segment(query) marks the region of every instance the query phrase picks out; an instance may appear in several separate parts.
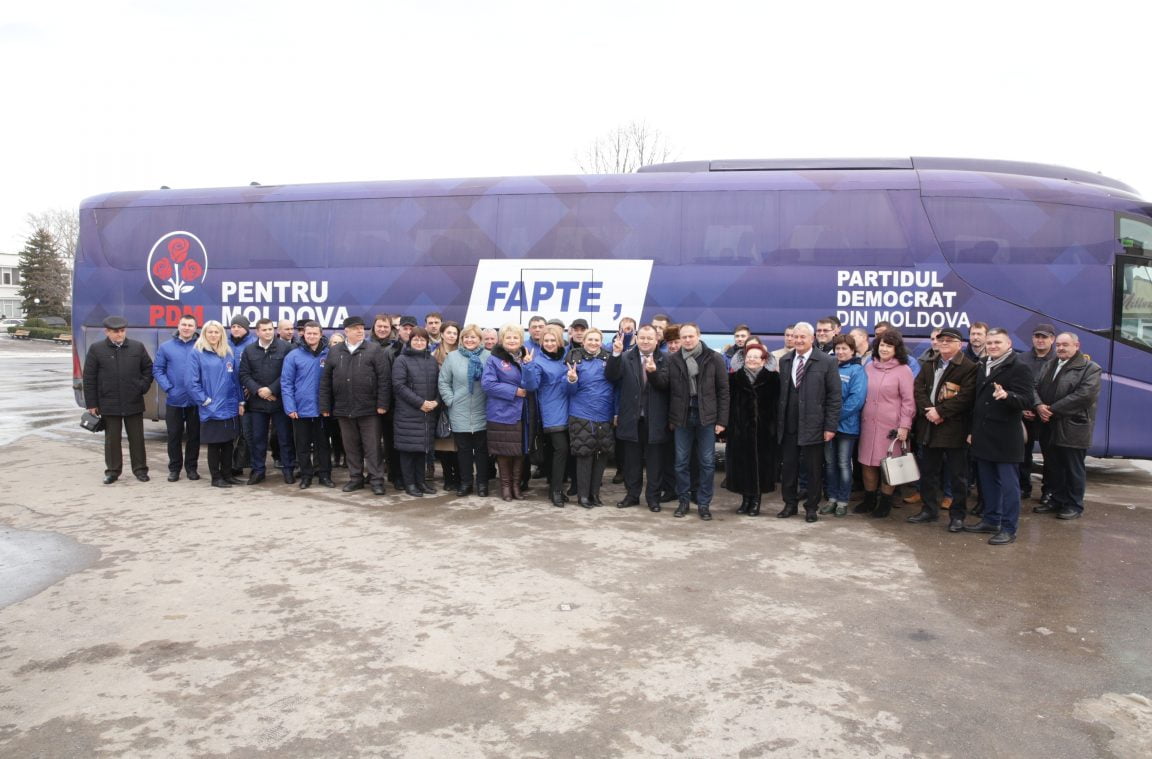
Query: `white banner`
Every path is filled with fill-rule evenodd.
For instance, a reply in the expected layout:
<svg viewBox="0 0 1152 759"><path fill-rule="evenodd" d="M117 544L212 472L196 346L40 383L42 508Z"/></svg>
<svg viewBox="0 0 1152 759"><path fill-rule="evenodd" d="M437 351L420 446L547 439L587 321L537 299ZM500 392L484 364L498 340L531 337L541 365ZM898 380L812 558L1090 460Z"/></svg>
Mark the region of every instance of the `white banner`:
<svg viewBox="0 0 1152 759"><path fill-rule="evenodd" d="M620 318L628 316L640 321L652 269L652 260L484 259L479 262L465 322L493 328L513 322L526 327L530 318L538 314L546 319L559 318L569 325L575 318L585 318L591 326L606 330L615 330Z"/></svg>

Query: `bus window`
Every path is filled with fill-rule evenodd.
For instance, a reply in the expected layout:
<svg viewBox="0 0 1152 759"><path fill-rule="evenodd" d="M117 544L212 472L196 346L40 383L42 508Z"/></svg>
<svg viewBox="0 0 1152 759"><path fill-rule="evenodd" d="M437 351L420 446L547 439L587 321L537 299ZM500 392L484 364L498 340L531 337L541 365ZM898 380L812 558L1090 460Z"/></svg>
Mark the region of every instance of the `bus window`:
<svg viewBox="0 0 1152 759"><path fill-rule="evenodd" d="M779 236L778 192L692 192L685 195L682 222L683 263L747 265L772 264Z"/></svg>
<svg viewBox="0 0 1152 759"><path fill-rule="evenodd" d="M1102 295L1112 291L1111 267L1116 250L1114 213L1104 210L1062 204L1027 202L992 198L926 197L922 200L929 214L943 254L956 273L972 287L999 298L1018 303L1041 314L1090 329L1109 329L1112 316L1108 298ZM1085 297L1068 297L1072 287Z"/></svg>
<svg viewBox="0 0 1152 759"><path fill-rule="evenodd" d="M336 267L450 265L474 265L476 259L495 257L494 245L497 199L489 196L428 196L413 198L381 198L350 200L331 203L332 248L329 254L329 266Z"/></svg>
<svg viewBox="0 0 1152 759"><path fill-rule="evenodd" d="M1122 263L1121 279L1122 287L1119 320L1119 337L1137 344L1147 349L1152 349L1152 266L1148 262L1125 259Z"/></svg>
<svg viewBox="0 0 1152 759"><path fill-rule="evenodd" d="M904 230L893 206L893 199L888 191L785 191L780 193L780 225L782 230L779 257L780 263L834 266L857 266L864 260L870 266L912 266L915 259Z"/></svg>
<svg viewBox="0 0 1152 759"><path fill-rule="evenodd" d="M588 193L574 194L507 195L500 198L498 247L504 258L617 259L650 259L657 263L679 263L680 248L677 233L680 202L679 193Z"/></svg>

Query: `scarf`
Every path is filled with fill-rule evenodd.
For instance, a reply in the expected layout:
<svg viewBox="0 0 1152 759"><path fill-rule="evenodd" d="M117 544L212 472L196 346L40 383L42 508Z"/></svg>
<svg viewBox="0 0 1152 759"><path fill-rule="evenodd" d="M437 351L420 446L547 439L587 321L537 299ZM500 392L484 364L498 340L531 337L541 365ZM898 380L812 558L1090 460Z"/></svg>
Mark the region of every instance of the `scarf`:
<svg viewBox="0 0 1152 759"><path fill-rule="evenodd" d="M469 394L473 393L476 382L480 382L483 372L483 368L480 357L484 350L483 345L479 345L475 350L469 350L461 346L456 351L466 358L468 363L467 368L468 390Z"/></svg>
<svg viewBox="0 0 1152 759"><path fill-rule="evenodd" d="M549 352L541 346L540 351L541 353L548 358L554 361L561 361L564 357L565 352L563 346L560 346L554 351Z"/></svg>
<svg viewBox="0 0 1152 759"><path fill-rule="evenodd" d="M750 385L754 386L756 381L757 377L761 371L765 371L763 367L759 369L755 370L750 369L746 366L744 366L743 369L749 381Z"/></svg>
<svg viewBox="0 0 1152 759"><path fill-rule="evenodd" d="M997 367L1006 361L1012 354L1011 352L1007 352L998 359L992 359L991 357L987 357L985 377L989 376L993 371Z"/></svg>
<svg viewBox="0 0 1152 759"><path fill-rule="evenodd" d="M686 363L688 372L690 391L690 396L694 397L698 395L697 379L699 372L699 366L696 359L702 354L703 347L703 343L697 343L696 348L690 351L686 348L681 347L681 355Z"/></svg>

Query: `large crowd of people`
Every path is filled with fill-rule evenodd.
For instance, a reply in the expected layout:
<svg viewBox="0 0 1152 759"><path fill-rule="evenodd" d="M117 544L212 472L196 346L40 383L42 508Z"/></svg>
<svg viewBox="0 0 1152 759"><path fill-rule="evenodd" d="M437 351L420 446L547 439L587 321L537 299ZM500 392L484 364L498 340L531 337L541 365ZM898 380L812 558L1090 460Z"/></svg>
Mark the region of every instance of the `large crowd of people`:
<svg viewBox="0 0 1152 759"><path fill-rule="evenodd" d="M1102 369L1081 352L1077 335L1038 323L1029 348L1017 351L1007 330L976 322L965 336L952 327L932 331L930 347L914 358L900 332L882 322L871 336L858 327L845 334L835 316L786 326L783 346L773 351L745 325L735 327L731 344L718 351L705 344L699 327L659 314L643 325L626 317L609 336L579 318L569 324L535 315L527 325L495 328L458 324L432 312L420 324L414 316L379 314L370 322L349 316L340 332L326 336L317 322L232 319L229 325L186 316L152 359L141 343L128 338L123 317L105 319L105 339L90 345L84 364L85 406L105 420L105 485L122 475L121 437L128 436L131 470L141 482L149 479L143 432L144 397L154 380L165 393L168 481L198 480L200 445L205 444L212 486L257 485L267 477L269 449L286 485L334 487L333 470L347 467L345 490L387 494L388 484L414 498L435 494L435 463L440 462L443 488L459 497L488 497L493 478L504 501L529 498L532 479L545 479L550 505L598 508L607 466L614 461L625 493L617 508L645 505L654 513L675 502L674 517L686 517L694 503L700 520L712 520L717 442L724 442L723 488L740 498L739 515L759 516L764 494L780 490L784 505L775 516L817 522L820 515L890 517L895 505L920 504L912 524L937 523L946 511L948 531L990 533L990 545L1014 543L1023 499L1032 494L1033 452L1039 444L1044 464L1036 512L1071 521L1084 513L1085 456L1091 442ZM894 483L886 467L909 454L918 463L919 481Z"/></svg>

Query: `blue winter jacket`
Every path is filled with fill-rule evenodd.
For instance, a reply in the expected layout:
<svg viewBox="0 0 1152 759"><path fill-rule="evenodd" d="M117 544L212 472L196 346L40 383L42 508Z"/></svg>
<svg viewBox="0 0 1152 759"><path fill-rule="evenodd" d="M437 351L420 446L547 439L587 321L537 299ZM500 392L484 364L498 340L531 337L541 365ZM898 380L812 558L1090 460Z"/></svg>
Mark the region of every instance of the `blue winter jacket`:
<svg viewBox="0 0 1152 759"><path fill-rule="evenodd" d="M198 407L201 420L227 420L238 416L242 395L240 387L238 366L235 357L230 355L226 358L220 358L216 353L200 350L194 350L189 357L188 366L187 383L191 397Z"/></svg>
<svg viewBox="0 0 1152 759"><path fill-rule="evenodd" d="M440 396L448 410L449 418L453 432L470 433L485 430L487 422L486 413L487 398L479 380L470 383L468 375L469 361L463 353L458 350L448 354L440 370L438 379ZM482 368L490 355L489 351L483 350L479 356Z"/></svg>
<svg viewBox="0 0 1152 759"><path fill-rule="evenodd" d="M597 356L584 359L577 364L578 382L570 383L565 380L569 397L569 416L596 422L607 422L612 420L616 407L616 396L614 384L604 377L606 359L611 355L602 349Z"/></svg>
<svg viewBox="0 0 1152 759"><path fill-rule="evenodd" d="M245 337L237 342L230 332L230 327L225 325L225 333L229 348L233 353L237 367L239 367L240 361L245 348L249 345L257 341L257 336L254 330L250 330L246 333Z"/></svg>
<svg viewBox="0 0 1152 759"><path fill-rule="evenodd" d="M867 379L866 374L859 358L852 358L848 362L839 364L839 373L841 381L842 399L842 404L837 432L843 434L859 436L861 427L861 414L867 394Z"/></svg>
<svg viewBox="0 0 1152 759"><path fill-rule="evenodd" d="M567 429L569 413L569 391L566 377L567 369L563 354L557 359L550 359L542 349L535 353L532 361L523 366L525 389L535 392L543 428L547 431Z"/></svg>
<svg viewBox="0 0 1152 759"><path fill-rule="evenodd" d="M152 368L153 376L157 384L166 393L166 405L172 407L188 407L196 405L188 391L187 378L187 367L195 342L195 337L185 343L177 336L161 345L157 350Z"/></svg>
<svg viewBox="0 0 1152 759"><path fill-rule="evenodd" d="M509 356L498 344L485 364L481 384L486 394L486 416L488 421L500 424L514 424L521 421L524 398L516 396L516 390L522 387L522 374L520 365Z"/></svg>
<svg viewBox="0 0 1152 759"><path fill-rule="evenodd" d="M285 414L297 413L301 418L313 418L321 416L319 405L319 384L325 361L328 355L327 340L323 336L315 352L305 344L301 344L289 352L283 362L280 380L280 389Z"/></svg>

